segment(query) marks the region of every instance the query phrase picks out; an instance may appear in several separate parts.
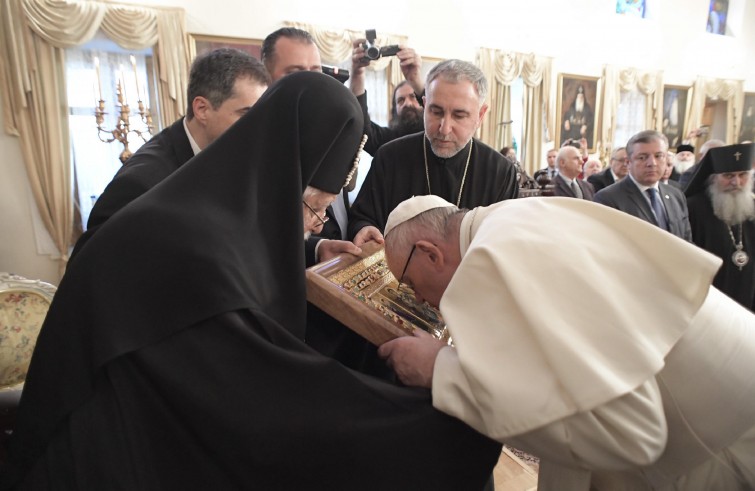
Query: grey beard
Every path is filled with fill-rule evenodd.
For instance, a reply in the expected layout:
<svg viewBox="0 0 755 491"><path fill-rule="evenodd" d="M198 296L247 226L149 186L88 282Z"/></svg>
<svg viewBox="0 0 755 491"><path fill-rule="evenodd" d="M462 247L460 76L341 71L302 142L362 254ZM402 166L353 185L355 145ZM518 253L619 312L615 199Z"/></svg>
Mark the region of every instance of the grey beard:
<svg viewBox="0 0 755 491"><path fill-rule="evenodd" d="M711 201L714 214L729 226L742 223L747 220L751 220L755 219L755 200L752 195L749 184L739 191L730 193L724 192L718 190L714 182L707 187L707 193Z"/></svg>
<svg viewBox="0 0 755 491"><path fill-rule="evenodd" d="M680 173L682 173L689 169L695 163L694 159L688 160L681 160L675 157L674 162L674 166L676 170Z"/></svg>

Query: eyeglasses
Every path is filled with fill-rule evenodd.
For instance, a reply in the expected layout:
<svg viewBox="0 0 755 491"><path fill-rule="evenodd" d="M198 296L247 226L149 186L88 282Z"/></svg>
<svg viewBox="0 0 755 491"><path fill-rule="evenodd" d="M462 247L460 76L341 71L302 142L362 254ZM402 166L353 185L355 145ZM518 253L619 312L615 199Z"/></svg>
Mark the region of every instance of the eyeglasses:
<svg viewBox="0 0 755 491"><path fill-rule="evenodd" d="M322 218L306 201L302 200L302 202L311 213L320 221L324 227L325 223L329 221L329 217L325 214Z"/></svg>
<svg viewBox="0 0 755 491"><path fill-rule="evenodd" d="M399 279L399 291L401 291L403 286L405 286L403 279L405 275L406 271L414 253L416 248L416 242L412 247L411 251L405 264L405 266Z"/></svg>

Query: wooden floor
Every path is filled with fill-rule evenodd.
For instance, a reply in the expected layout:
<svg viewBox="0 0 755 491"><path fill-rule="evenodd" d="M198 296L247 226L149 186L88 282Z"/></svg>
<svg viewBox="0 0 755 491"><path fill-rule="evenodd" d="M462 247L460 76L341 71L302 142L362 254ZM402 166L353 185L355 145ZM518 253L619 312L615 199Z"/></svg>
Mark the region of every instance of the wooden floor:
<svg viewBox="0 0 755 491"><path fill-rule="evenodd" d="M494 470L495 491L535 491L537 487L537 471L536 471L507 448L503 447L499 461Z"/></svg>

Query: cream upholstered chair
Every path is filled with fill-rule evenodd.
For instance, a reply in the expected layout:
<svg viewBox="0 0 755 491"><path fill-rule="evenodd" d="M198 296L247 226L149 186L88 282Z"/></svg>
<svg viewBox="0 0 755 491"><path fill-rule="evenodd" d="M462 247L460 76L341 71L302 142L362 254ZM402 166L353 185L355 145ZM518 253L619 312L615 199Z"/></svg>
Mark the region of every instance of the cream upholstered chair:
<svg viewBox="0 0 755 491"><path fill-rule="evenodd" d="M29 280L20 276L0 272L0 442L4 443L12 429L15 418L15 410L18 404L26 375L39 332L56 289L53 285L41 281ZM2 449L0 449L0 460L2 457Z"/></svg>

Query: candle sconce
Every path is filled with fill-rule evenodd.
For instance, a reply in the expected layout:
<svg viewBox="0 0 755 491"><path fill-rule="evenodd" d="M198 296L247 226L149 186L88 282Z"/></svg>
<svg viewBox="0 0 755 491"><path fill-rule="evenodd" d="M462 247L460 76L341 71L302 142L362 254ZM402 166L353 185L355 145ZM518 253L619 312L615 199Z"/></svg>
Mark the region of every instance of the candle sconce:
<svg viewBox="0 0 755 491"><path fill-rule="evenodd" d="M146 143L151 136L153 128L153 123L150 111L143 102L139 89L134 56L130 56L137 85L137 102L138 113L144 126L140 128L132 128L130 120L131 111L126 94L124 81L121 76L123 70L116 72L116 107L119 111L117 120L113 129L108 129L103 126L105 117L105 101L102 95L99 67L99 60L95 57L95 63L97 83L96 92L96 104L94 112L99 139L105 143L120 142L124 148L118 157L123 165L133 154L129 148L128 136L133 133Z"/></svg>

